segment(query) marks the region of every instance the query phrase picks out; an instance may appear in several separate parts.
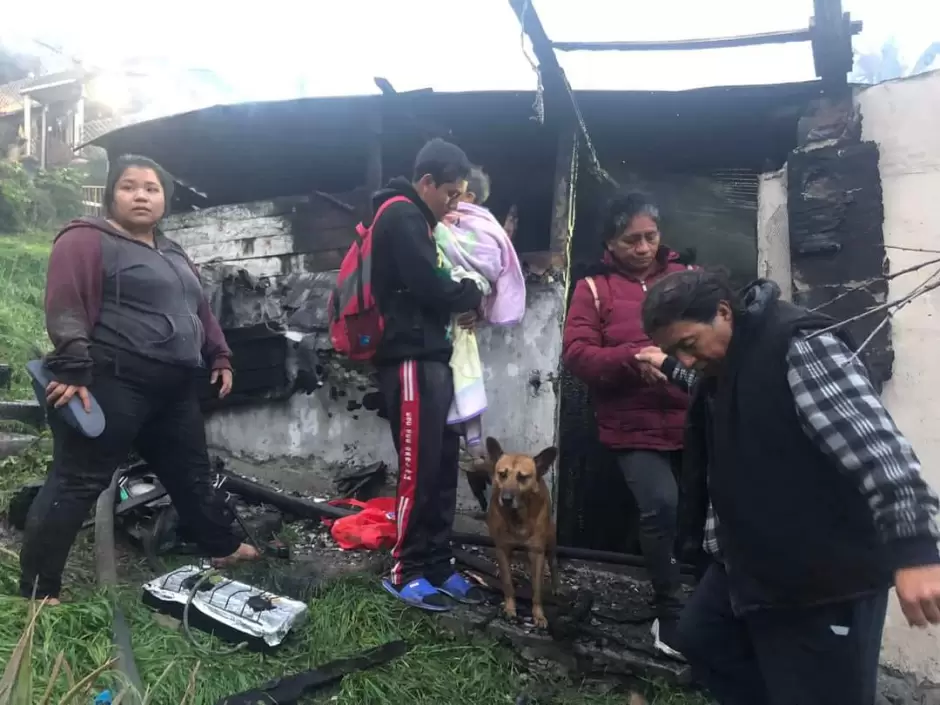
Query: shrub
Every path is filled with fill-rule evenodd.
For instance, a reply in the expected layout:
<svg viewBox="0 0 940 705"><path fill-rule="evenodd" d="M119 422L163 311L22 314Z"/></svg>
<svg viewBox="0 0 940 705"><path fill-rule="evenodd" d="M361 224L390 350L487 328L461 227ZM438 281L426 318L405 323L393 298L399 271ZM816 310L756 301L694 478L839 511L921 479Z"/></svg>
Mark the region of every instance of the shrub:
<svg viewBox="0 0 940 705"><path fill-rule="evenodd" d="M33 177L33 183L37 192L48 194L48 201L51 205L53 222L42 223L37 220L34 225L41 228L45 226L57 226L82 214L82 179L80 174L71 168L40 171ZM39 218L42 214L36 213L34 217Z"/></svg>
<svg viewBox="0 0 940 705"><path fill-rule="evenodd" d="M18 163L0 161L0 232L17 232L28 228L30 219L30 211L34 189L32 180L27 171Z"/></svg>
<svg viewBox="0 0 940 705"><path fill-rule="evenodd" d="M42 170L33 175L19 163L0 160L0 232L11 233L54 227L82 214L81 179L78 173L70 169Z"/></svg>

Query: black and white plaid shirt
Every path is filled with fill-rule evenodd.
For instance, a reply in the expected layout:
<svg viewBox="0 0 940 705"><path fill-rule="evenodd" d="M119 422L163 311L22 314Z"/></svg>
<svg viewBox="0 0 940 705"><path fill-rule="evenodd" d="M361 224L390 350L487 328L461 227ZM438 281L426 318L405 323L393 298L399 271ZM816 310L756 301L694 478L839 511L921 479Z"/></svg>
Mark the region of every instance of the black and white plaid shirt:
<svg viewBox="0 0 940 705"><path fill-rule="evenodd" d="M884 539L889 540L929 536L940 538L934 518L940 508L937 496L920 476L921 467L911 445L895 425L871 384L865 367L839 338L832 333L808 334L794 337L788 352L788 380L803 429L809 438L831 458L842 471L854 477L872 512L876 526ZM709 504L703 547L709 553L720 560L720 548L717 536L718 517ZM687 380L677 380L678 373L673 373L674 381L685 386Z"/></svg>

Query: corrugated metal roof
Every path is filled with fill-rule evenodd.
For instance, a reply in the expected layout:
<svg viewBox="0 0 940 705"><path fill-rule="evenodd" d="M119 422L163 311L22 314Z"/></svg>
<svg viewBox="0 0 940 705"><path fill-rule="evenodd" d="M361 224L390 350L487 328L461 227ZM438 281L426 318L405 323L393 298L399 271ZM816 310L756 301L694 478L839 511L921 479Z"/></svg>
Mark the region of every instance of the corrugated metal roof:
<svg viewBox="0 0 940 705"><path fill-rule="evenodd" d="M486 133L495 146L507 144L496 136L539 143L537 149L554 152L558 142L554 131L532 121L534 92L501 92L441 93L422 91L391 96L350 96L222 105L130 124L85 141L105 148L112 157L126 152L154 158L183 182L206 195L207 205L238 203L293 194L310 189L341 192L358 184L374 116L381 113L386 146L382 161L410 161L425 139L431 136L451 137L458 143ZM713 168L739 166L740 159L758 154L776 160L795 146L796 122L810 100L821 94L819 82L766 86L722 87L673 92L576 91L577 100L598 151L613 154L624 143L632 144L630 158L657 164L667 149L682 155L683 164Z"/></svg>
<svg viewBox="0 0 940 705"><path fill-rule="evenodd" d="M72 81L82 81L86 75L86 71L78 69L25 78L0 85L0 115L14 114L23 111L25 100L22 92L40 89L46 86L63 84Z"/></svg>

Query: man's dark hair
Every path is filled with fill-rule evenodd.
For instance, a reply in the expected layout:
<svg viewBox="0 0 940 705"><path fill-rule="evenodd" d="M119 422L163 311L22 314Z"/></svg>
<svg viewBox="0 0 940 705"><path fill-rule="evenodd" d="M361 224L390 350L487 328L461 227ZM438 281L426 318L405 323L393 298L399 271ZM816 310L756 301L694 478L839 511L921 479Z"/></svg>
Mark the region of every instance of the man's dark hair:
<svg viewBox="0 0 940 705"><path fill-rule="evenodd" d="M610 242L627 228L635 217L645 215L651 218L659 225L660 221L660 213L658 208L648 195L638 192L616 195L606 205L601 234L604 243Z"/></svg>
<svg viewBox="0 0 940 705"><path fill-rule="evenodd" d="M429 174L436 185L467 179L471 170L471 164L466 154L460 147L436 137L424 145L418 153L415 163L413 181L417 182L424 176Z"/></svg>
<svg viewBox="0 0 940 705"><path fill-rule="evenodd" d="M720 301L726 301L736 313L740 310L737 296L732 287L725 272L718 270L687 270L667 275L653 285L648 291L642 307L642 320L644 329L649 335L680 321L711 323L717 315Z"/></svg>
<svg viewBox="0 0 940 705"><path fill-rule="evenodd" d="M475 203L482 206L489 199L491 187L491 182L489 177L480 166L473 166L469 174L467 191L473 193L476 199Z"/></svg>
<svg viewBox="0 0 940 705"><path fill-rule="evenodd" d="M153 160L139 155L127 154L119 157L110 164L103 196L103 207L106 213L111 214L114 198L114 193L116 185L127 169L132 168L150 169L154 171L164 191L165 205L163 217L166 217L169 213L174 190L174 182L169 173Z"/></svg>

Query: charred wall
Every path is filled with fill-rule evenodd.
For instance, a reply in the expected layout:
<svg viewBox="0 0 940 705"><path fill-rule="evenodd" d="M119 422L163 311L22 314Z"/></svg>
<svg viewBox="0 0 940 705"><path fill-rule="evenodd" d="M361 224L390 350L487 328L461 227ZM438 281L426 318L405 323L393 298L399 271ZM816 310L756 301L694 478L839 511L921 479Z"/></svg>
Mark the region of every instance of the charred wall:
<svg viewBox="0 0 940 705"><path fill-rule="evenodd" d="M861 140L860 118L849 95L844 100L818 102L801 122L800 145L788 159L788 210L792 273L794 282L794 302L828 314L837 320L852 321L846 327L858 345L868 341L861 354L878 389L892 376L893 357L890 322L885 321L886 312L877 310L887 299L888 283L885 277L887 264L883 234L884 212L877 143Z"/></svg>

